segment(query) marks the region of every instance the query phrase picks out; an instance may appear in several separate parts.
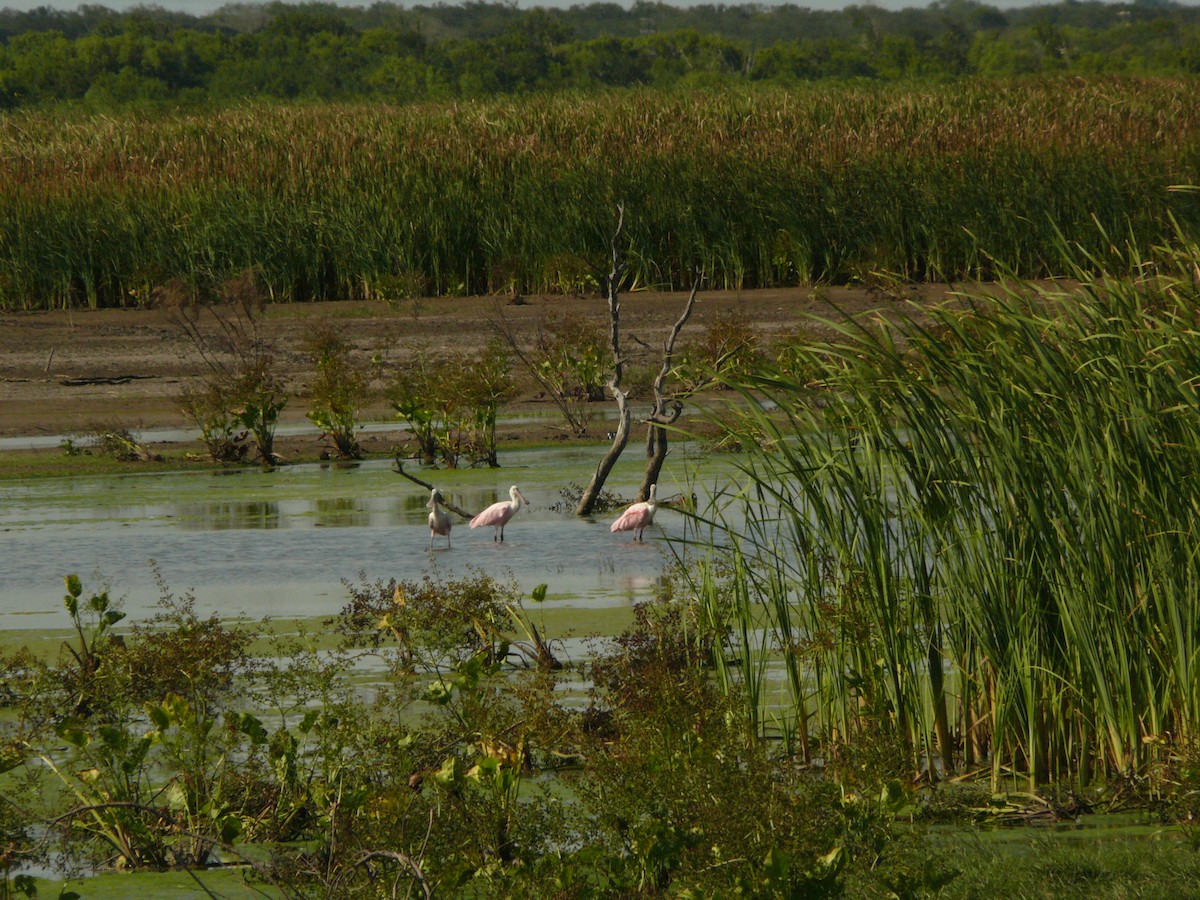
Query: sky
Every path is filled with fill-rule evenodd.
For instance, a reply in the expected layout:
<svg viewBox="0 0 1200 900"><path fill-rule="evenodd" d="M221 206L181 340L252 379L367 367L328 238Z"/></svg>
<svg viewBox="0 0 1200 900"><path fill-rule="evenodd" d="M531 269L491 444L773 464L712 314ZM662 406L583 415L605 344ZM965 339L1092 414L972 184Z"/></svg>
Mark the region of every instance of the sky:
<svg viewBox="0 0 1200 900"><path fill-rule="evenodd" d="M115 10L124 10L145 5L157 6L167 10L199 15L213 12L230 0L159 0L150 4L144 0L93 0L92 4ZM859 0L853 3L842 0L787 0L797 6L826 11L842 9L849 5L871 5L890 10L929 6L929 0ZM72 10L80 6L80 0L0 0L0 7L24 11L45 6L56 9ZM566 8L576 5L585 5L591 0L516 0L517 8ZM1050 4L1056 0L983 0L1000 9ZM706 3L715 4L723 0L664 0L670 6L686 7ZM372 0L334 0L341 5L368 7ZM404 0L403 6L432 5L438 0ZM631 6L630 0L616 0L623 6ZM776 5L768 0L762 0L762 5ZM725 0L726 5L736 5Z"/></svg>

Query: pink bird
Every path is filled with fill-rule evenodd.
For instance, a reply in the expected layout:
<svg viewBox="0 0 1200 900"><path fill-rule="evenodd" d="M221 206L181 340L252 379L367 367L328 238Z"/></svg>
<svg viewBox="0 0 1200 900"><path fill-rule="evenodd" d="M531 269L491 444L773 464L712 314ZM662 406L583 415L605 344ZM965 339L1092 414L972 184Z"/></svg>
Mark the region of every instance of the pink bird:
<svg viewBox="0 0 1200 900"><path fill-rule="evenodd" d="M500 501L493 504L478 514L469 522L472 529L482 526L492 526L497 529L493 536L493 540L504 541L504 526L518 511L522 505L530 505L517 486L513 485L509 490L510 501Z"/></svg>
<svg viewBox="0 0 1200 900"><path fill-rule="evenodd" d="M437 489L432 489L430 501L425 505L432 510L428 518L428 522L431 534L429 548L432 552L434 536L445 536L447 540L447 548L450 549L450 535L452 524L449 514L440 506L441 496Z"/></svg>
<svg viewBox="0 0 1200 900"><path fill-rule="evenodd" d="M652 524L653 518L657 508L656 495L656 484L651 484L649 491L649 496L646 501L636 503L627 508L617 520L612 523L610 531L614 533L620 531L635 531L635 540L642 541L644 529Z"/></svg>

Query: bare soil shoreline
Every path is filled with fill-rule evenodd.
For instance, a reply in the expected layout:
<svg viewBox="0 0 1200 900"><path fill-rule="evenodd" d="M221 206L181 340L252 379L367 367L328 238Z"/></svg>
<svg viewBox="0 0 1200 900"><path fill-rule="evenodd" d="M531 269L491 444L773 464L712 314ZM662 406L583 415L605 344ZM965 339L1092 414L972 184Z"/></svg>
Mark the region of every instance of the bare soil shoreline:
<svg viewBox="0 0 1200 900"><path fill-rule="evenodd" d="M0 313L0 437L85 434L101 423L138 430L190 428L176 399L185 385L205 372L204 360L164 309L112 309ZM263 314L263 332L292 396L283 415L283 424L304 422L313 367L303 351L305 337L317 322L330 322L359 354L381 358L383 382L389 369L404 366L413 354L438 354L450 349L480 349L495 332L495 316L503 316L521 336L532 337L538 322L553 314L580 314L606 321L607 305L600 297L530 296L515 304L509 297L426 298L397 305L359 301L268 306ZM680 342L697 340L713 317L733 312L748 321L765 344L814 327L812 316L858 315L897 304L898 300L864 288L803 287L781 290L703 292ZM663 342L684 307L686 294L638 292L622 295L621 331L632 362L658 366ZM519 373L519 396L505 410L506 414L546 412L545 422L521 426L521 439L532 440L561 438L550 401L540 395L536 384ZM395 422L394 411L378 397L364 409L363 421ZM937 302L951 290L943 284L914 289L912 299ZM385 452L397 436L377 433L365 436L368 452ZM319 449L309 435L293 452L315 456Z"/></svg>

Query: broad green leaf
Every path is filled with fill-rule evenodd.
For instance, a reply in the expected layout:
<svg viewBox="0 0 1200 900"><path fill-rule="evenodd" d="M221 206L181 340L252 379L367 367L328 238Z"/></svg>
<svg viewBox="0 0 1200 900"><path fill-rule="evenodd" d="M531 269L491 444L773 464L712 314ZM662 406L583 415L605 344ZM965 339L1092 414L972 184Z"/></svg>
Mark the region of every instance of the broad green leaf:
<svg viewBox="0 0 1200 900"><path fill-rule="evenodd" d="M243 713L239 716L238 723L238 730L250 738L255 745L260 745L266 743L269 736L267 731L260 720L256 717L249 713Z"/></svg>
<svg viewBox="0 0 1200 900"><path fill-rule="evenodd" d="M99 737L102 743L106 748L119 751L127 747L129 738L128 734L122 727L114 725L100 725L95 732Z"/></svg>
<svg viewBox="0 0 1200 900"><path fill-rule="evenodd" d="M165 797L168 807L172 810L178 812L188 810L188 794L184 787L178 782L173 782L165 793Z"/></svg>
<svg viewBox="0 0 1200 900"><path fill-rule="evenodd" d="M459 778L461 771L461 761L455 757L447 757L444 761L439 771L434 774L434 778L438 781L447 784L452 784Z"/></svg>
<svg viewBox="0 0 1200 900"><path fill-rule="evenodd" d="M897 780L893 779L885 784L881 790L880 803L888 812L894 813L906 803L908 798L902 784Z"/></svg>
<svg viewBox="0 0 1200 900"><path fill-rule="evenodd" d="M439 681L428 688L422 698L428 702L440 705L444 705L449 702L453 694L453 687L444 682Z"/></svg>
<svg viewBox="0 0 1200 900"><path fill-rule="evenodd" d="M76 747L81 748L85 747L90 741L90 736L79 724L71 722L59 724L55 729L55 733L61 738Z"/></svg>
<svg viewBox="0 0 1200 900"><path fill-rule="evenodd" d="M221 842L228 844L234 841L244 833L244 825L240 817L232 814L224 814L217 821L218 834Z"/></svg>
<svg viewBox="0 0 1200 900"><path fill-rule="evenodd" d="M147 710L148 716L152 724L160 731L166 731L170 726L170 719L166 710L161 705L151 704L147 704Z"/></svg>

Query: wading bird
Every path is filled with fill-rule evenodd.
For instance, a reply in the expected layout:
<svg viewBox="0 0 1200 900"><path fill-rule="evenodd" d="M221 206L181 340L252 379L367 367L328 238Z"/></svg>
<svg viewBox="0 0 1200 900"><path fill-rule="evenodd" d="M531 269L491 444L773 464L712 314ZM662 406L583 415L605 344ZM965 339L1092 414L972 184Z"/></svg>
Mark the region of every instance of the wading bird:
<svg viewBox="0 0 1200 900"><path fill-rule="evenodd" d="M644 529L652 524L653 518L657 508L656 495L656 484L651 484L649 491L649 496L646 501L636 503L627 508L617 520L612 523L610 531L614 533L620 531L635 531L635 540L642 541Z"/></svg>
<svg viewBox="0 0 1200 900"><path fill-rule="evenodd" d="M442 499L440 494L436 489L432 489L430 499L426 506L432 510L428 517L428 522L430 530L430 539L429 548L432 552L434 536L445 536L447 540L447 549L451 548L450 535L452 524L449 514L440 505Z"/></svg>
<svg viewBox="0 0 1200 900"><path fill-rule="evenodd" d="M493 504L478 514L469 522L472 529L482 526L492 526L497 529L493 536L493 540L504 541L504 526L517 512L523 504L530 505L517 486L513 485L509 491L510 501L500 501Z"/></svg>

